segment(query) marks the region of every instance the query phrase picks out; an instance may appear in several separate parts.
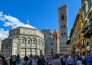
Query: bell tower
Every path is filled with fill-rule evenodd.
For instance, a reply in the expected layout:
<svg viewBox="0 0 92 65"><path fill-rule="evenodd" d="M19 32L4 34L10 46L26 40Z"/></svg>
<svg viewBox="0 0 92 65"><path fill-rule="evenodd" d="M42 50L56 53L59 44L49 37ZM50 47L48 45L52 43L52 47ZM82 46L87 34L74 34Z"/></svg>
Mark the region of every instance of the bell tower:
<svg viewBox="0 0 92 65"><path fill-rule="evenodd" d="M62 6L61 5L58 9L59 21L59 25L60 39L60 50L61 54L69 54L69 49L68 51L69 48L67 44L66 45L68 38L68 12L67 14L68 10L68 7L67 9L68 5L66 4Z"/></svg>

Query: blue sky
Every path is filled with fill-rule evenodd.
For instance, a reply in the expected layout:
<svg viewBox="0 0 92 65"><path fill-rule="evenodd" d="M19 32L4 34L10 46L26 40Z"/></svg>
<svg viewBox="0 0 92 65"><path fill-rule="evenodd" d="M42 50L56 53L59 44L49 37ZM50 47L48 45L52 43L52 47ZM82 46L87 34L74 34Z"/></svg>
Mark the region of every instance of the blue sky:
<svg viewBox="0 0 92 65"><path fill-rule="evenodd" d="M19 25L20 24L25 24L28 19L30 21L30 25L31 25L39 29L39 30L46 29L50 29L52 33L53 32L55 27L58 31L59 30L58 25L58 7L64 5L64 4L68 4L68 32L70 35L70 31L73 25L77 14L79 10L80 7L81 9L81 1L79 0L0 0L0 14L1 12L0 17L0 39L2 39L6 37L7 37L8 33L7 32L15 26Z"/></svg>

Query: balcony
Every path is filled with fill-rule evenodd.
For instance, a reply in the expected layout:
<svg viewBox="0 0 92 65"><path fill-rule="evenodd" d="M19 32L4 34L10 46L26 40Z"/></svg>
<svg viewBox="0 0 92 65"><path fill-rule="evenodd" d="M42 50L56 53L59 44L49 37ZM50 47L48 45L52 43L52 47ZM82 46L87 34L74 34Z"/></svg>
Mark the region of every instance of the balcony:
<svg viewBox="0 0 92 65"><path fill-rule="evenodd" d="M90 38L90 36L92 33L92 25L88 25L87 28L84 33L84 37Z"/></svg>

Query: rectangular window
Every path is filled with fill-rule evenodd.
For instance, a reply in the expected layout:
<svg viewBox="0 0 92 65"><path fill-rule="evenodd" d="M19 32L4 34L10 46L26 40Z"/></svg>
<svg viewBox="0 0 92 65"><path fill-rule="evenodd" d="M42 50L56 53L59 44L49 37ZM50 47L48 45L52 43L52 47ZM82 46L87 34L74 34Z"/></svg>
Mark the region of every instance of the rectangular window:
<svg viewBox="0 0 92 65"><path fill-rule="evenodd" d="M34 47L37 45L33 44L31 45Z"/></svg>
<svg viewBox="0 0 92 65"><path fill-rule="evenodd" d="M32 51L32 55L35 55L37 53L33 52Z"/></svg>
<svg viewBox="0 0 92 65"><path fill-rule="evenodd" d="M62 15L61 18L61 20L64 20L64 15Z"/></svg>
<svg viewBox="0 0 92 65"><path fill-rule="evenodd" d="M25 52L21 52L21 55L25 55Z"/></svg>
<svg viewBox="0 0 92 65"><path fill-rule="evenodd" d="M21 51L25 51L25 49L21 49Z"/></svg>
<svg viewBox="0 0 92 65"><path fill-rule="evenodd" d="M30 51L30 49L27 49L25 50Z"/></svg>
<svg viewBox="0 0 92 65"><path fill-rule="evenodd" d="M30 52L27 52L27 55L30 55Z"/></svg>
<svg viewBox="0 0 92 65"><path fill-rule="evenodd" d="M32 48L32 53L34 51L35 52L37 50L33 49Z"/></svg>
<svg viewBox="0 0 92 65"><path fill-rule="evenodd" d="M22 44L20 45L24 47L25 45L26 44Z"/></svg>

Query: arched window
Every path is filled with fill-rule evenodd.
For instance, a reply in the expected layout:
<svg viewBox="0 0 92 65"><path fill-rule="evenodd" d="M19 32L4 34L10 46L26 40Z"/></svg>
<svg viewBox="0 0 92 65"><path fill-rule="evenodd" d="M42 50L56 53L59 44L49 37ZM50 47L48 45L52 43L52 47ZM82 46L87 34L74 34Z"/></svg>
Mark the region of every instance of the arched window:
<svg viewBox="0 0 92 65"><path fill-rule="evenodd" d="M23 39L25 38L21 39L21 46L25 46L25 39Z"/></svg>
<svg viewBox="0 0 92 65"><path fill-rule="evenodd" d="M62 15L61 18L61 20L64 20L64 15Z"/></svg>
<svg viewBox="0 0 92 65"><path fill-rule="evenodd" d="M30 40L28 40L28 44L30 44Z"/></svg>
<svg viewBox="0 0 92 65"><path fill-rule="evenodd" d="M36 46L37 42L36 38L35 40L34 38L32 41L32 46Z"/></svg>
<svg viewBox="0 0 92 65"><path fill-rule="evenodd" d="M31 45L32 41L29 37L27 40L27 44L25 45L29 46L33 45L32 44Z"/></svg>
<svg viewBox="0 0 92 65"><path fill-rule="evenodd" d="M33 39L33 44L36 44L36 39Z"/></svg>
<svg viewBox="0 0 92 65"><path fill-rule="evenodd" d="M29 37L27 40L27 44L31 44L32 41Z"/></svg>

